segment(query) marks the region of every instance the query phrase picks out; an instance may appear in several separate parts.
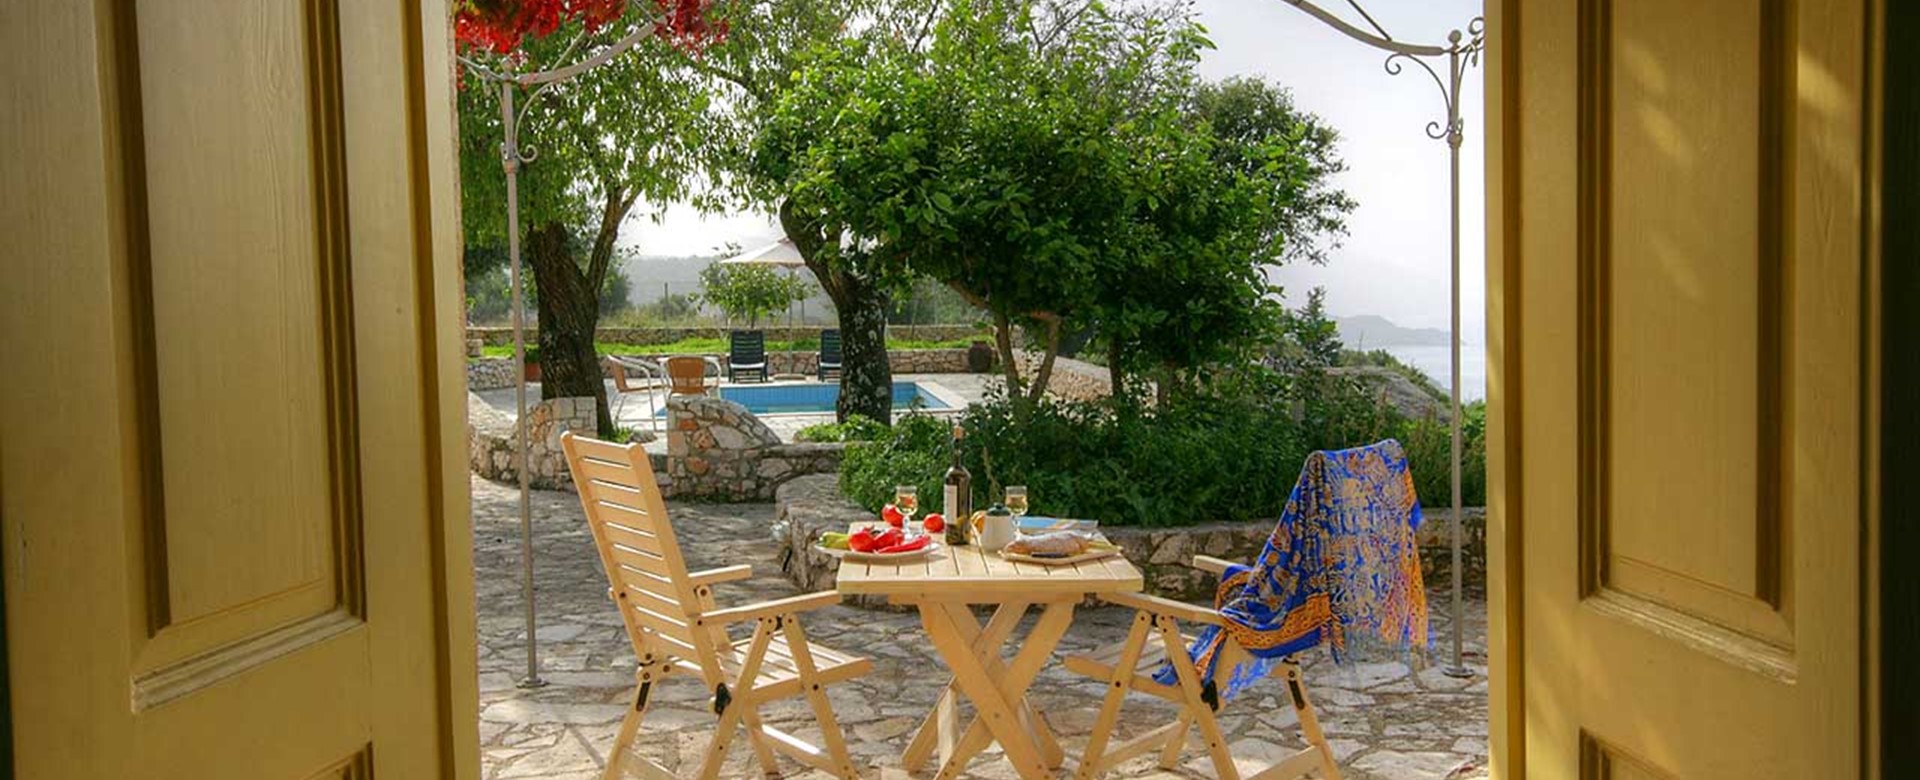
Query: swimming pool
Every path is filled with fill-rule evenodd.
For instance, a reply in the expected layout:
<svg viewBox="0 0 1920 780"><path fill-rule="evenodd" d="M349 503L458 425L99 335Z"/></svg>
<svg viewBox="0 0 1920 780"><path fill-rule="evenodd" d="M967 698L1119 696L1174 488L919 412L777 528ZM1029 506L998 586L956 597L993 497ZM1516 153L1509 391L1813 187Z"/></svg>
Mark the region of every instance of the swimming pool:
<svg viewBox="0 0 1920 780"><path fill-rule="evenodd" d="M836 383L798 383L762 385L728 385L718 388L721 397L741 404L754 414L819 414L835 412L840 386ZM944 410L954 408L939 392L918 382L894 382L892 386L892 404L897 411L915 408L930 410ZM663 408L655 416L665 417L666 412Z"/></svg>

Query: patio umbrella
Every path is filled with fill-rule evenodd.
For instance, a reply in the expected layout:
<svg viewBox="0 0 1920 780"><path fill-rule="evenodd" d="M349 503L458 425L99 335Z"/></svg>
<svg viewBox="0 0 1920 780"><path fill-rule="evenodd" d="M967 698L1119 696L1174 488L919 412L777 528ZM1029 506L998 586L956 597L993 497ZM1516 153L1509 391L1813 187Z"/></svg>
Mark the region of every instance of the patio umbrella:
<svg viewBox="0 0 1920 780"><path fill-rule="evenodd" d="M763 265L787 269L790 275L794 275L794 269L805 266L805 260L791 239L784 236L775 242L719 261L723 265ZM793 314L790 306L788 327L790 338L793 327ZM802 316L804 318L804 299L801 300Z"/></svg>

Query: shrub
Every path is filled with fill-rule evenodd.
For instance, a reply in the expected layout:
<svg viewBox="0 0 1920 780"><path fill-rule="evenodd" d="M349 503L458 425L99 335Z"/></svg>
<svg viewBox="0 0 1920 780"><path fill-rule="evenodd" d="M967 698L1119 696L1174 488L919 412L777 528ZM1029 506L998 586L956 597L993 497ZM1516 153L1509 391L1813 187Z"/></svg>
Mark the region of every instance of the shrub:
<svg viewBox="0 0 1920 780"><path fill-rule="evenodd" d="M1417 491L1425 507L1451 507L1450 471L1451 447L1451 427L1444 422L1431 418L1404 422L1398 438L1406 448ZM1463 506L1485 506L1487 494L1485 424L1486 405L1484 401L1477 401L1463 406L1461 488Z"/></svg>
<svg viewBox="0 0 1920 780"><path fill-rule="evenodd" d="M1037 514L1098 519L1110 525L1172 526L1277 517L1308 453L1316 449L1339 449L1397 437L1407 448L1422 504L1437 506L1448 504L1448 428L1434 420L1408 421L1378 402L1354 379L1315 373L1289 376L1261 369L1217 379L1210 387L1171 399L1166 408L1151 409L1123 399L1098 402L1040 401L1025 419L1016 421L1014 407L1004 398L991 397L969 408L958 421L968 429L962 454L974 479L974 505L985 506L1007 485L1022 484L1029 487ZM923 496L937 496L947 464L947 422L922 415L908 415L889 434L849 448L841 469L842 492L872 511L891 500L895 484L917 484ZM1485 503L1484 405L1468 409L1462 495L1469 506Z"/></svg>
<svg viewBox="0 0 1920 780"><path fill-rule="evenodd" d="M948 447L950 428L947 422L926 414L910 413L901 417L885 436L871 441L851 444L843 454L839 484L843 494L867 509L877 512L885 504L891 502L897 485L912 484L917 486L926 512L937 511L945 472L949 464Z"/></svg>
<svg viewBox="0 0 1920 780"><path fill-rule="evenodd" d="M858 414L849 416L845 422L823 423L805 427L796 433L795 437L798 442L865 442L877 440L889 434L887 426L870 418Z"/></svg>

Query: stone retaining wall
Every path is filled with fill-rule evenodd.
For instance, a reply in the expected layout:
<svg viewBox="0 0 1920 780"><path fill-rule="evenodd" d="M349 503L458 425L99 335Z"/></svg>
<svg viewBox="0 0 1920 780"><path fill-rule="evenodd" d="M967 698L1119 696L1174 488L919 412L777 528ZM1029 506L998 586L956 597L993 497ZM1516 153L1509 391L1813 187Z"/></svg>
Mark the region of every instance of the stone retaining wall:
<svg viewBox="0 0 1920 780"><path fill-rule="evenodd" d="M724 327L651 327L639 328L601 327L596 330L595 338L597 342L639 345L665 344L691 338L725 338L732 329ZM909 339L942 341L973 338L980 333L973 325L947 325L892 326L888 329L893 336ZM471 326L466 329L467 339L477 339L488 345L497 346L513 343L511 327ZM816 326L789 327L760 327L770 341L783 341L818 338L824 328ZM537 344L537 328L529 326L525 331L525 344Z"/></svg>
<svg viewBox="0 0 1920 780"><path fill-rule="evenodd" d="M806 474L837 473L844 444L836 443L782 443L777 435L739 403L711 396L677 396L668 400L668 446L665 477L671 481L671 495L742 501L764 501L772 498L783 483Z"/></svg>
<svg viewBox="0 0 1920 780"><path fill-rule="evenodd" d="M1088 401L1102 399L1112 395L1112 383L1110 373L1107 368L1074 358L1056 357L1048 383L1048 393L1057 398L1076 401ZM1034 377L1043 360L1043 354L1028 351L1019 353L1023 366L1023 378L1030 380Z"/></svg>
<svg viewBox="0 0 1920 780"><path fill-rule="evenodd" d="M967 350L963 348L949 349L889 350L889 360L893 373L968 373ZM512 387L514 377L512 358L483 358L471 358L467 362L468 390L486 390ZM818 352L768 352L769 371L773 374L797 374L814 377L818 367ZM710 357L725 365L726 355L710 354L701 357ZM608 373L603 364L603 376Z"/></svg>
<svg viewBox="0 0 1920 780"><path fill-rule="evenodd" d="M561 434L570 429L592 433L596 426L595 401L590 396L544 400L531 407L527 413L532 426L529 432L529 467L531 486L542 489L573 490L560 440ZM517 483L518 475L514 465L517 430L511 418L469 393L468 404L470 467L476 474L497 481Z"/></svg>
<svg viewBox="0 0 1920 780"><path fill-rule="evenodd" d="M1249 561L1261 551L1274 525L1272 520L1224 523L1160 529L1116 527L1102 529L1142 571L1148 592L1185 601L1206 603L1213 598L1217 581L1211 574L1191 568L1192 557L1203 554L1234 561ZM851 523L871 519L871 515L839 492L837 476L825 474L794 479L777 490L776 536L785 539L789 552L784 564L788 577L803 590L815 591L833 588L839 561L812 549L812 542L822 531L842 531ZM1430 586L1449 577L1450 555L1448 509L1427 510L1419 537L1424 578ZM1465 509L1463 556L1467 588L1483 592L1485 579L1485 513L1483 508ZM850 598L854 603L874 604Z"/></svg>
<svg viewBox="0 0 1920 780"><path fill-rule="evenodd" d="M1140 566L1151 593L1187 601L1205 601L1212 598L1217 580L1213 575L1190 568L1194 555L1206 555L1238 562L1250 561L1261 552L1274 525L1273 519L1238 523L1221 523L1159 529L1116 527L1103 529L1110 539L1121 546L1129 560ZM1451 564L1449 509L1426 509L1418 538L1424 580L1430 585L1450 578ZM1485 508L1465 508L1462 556L1466 587L1479 591L1485 587Z"/></svg>
<svg viewBox="0 0 1920 780"><path fill-rule="evenodd" d="M514 383L514 366L511 358L469 358L466 368L468 390L487 390L511 387Z"/></svg>
<svg viewBox="0 0 1920 780"><path fill-rule="evenodd" d="M775 539L784 540L787 551L782 558L783 568L789 578L803 591L814 592L834 589L837 581L838 560L814 549L812 543L823 531L843 532L853 523L872 519L873 515L840 494L837 474L818 474L795 478L779 487L776 493ZM846 603L869 607L885 607L885 597L843 594Z"/></svg>

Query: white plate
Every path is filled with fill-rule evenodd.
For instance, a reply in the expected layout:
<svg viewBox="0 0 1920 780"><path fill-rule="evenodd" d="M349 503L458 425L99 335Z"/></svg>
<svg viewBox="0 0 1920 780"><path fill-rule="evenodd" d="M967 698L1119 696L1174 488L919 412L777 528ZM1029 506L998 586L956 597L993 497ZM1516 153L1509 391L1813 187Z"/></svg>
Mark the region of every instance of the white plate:
<svg viewBox="0 0 1920 780"><path fill-rule="evenodd" d="M944 544L937 539L930 542L926 547L906 552L887 554L860 552L844 549L828 548L815 544L815 550L836 558L858 562L885 562L909 560L925 556L942 548Z"/></svg>

